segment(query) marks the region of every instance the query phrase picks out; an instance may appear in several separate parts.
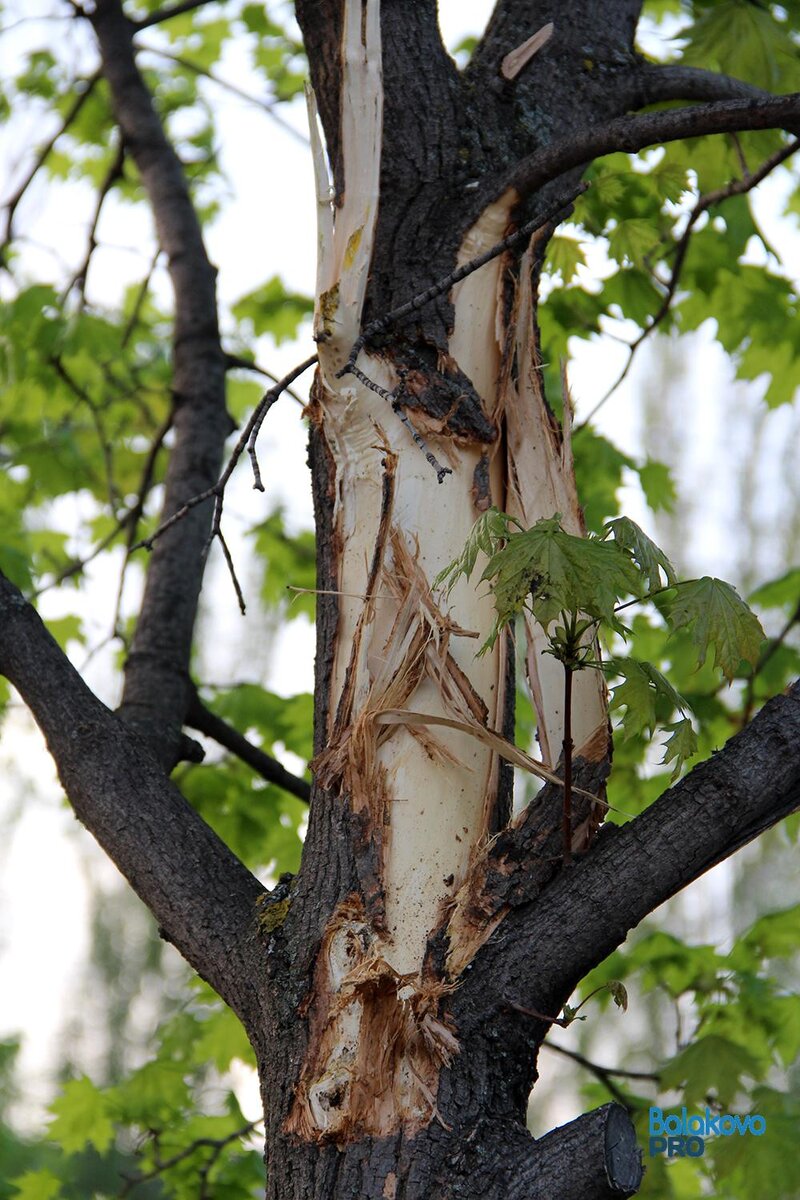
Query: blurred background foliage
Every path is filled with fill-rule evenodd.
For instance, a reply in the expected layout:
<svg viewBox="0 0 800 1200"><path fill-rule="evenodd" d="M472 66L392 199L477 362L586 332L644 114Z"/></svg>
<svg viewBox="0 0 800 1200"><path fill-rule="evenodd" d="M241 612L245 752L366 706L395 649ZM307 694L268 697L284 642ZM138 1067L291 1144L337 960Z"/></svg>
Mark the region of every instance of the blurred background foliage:
<svg viewBox="0 0 800 1200"><path fill-rule="evenodd" d="M704 203L782 153L784 135L766 132L674 143L663 150L605 157L588 171L592 185L550 245L544 276L541 324L549 394L558 405L562 360L583 380L615 343L618 375L605 393L583 386L572 439L588 529L631 507L685 576L717 570L750 598L768 633L758 666L728 685L710 662L697 672L690 653L641 613L625 651L656 664L688 700L704 759L800 671L800 474L800 411L790 404L800 384L798 281L781 246L790 229L796 247L800 189L789 168L775 162L769 224L747 189ZM0 568L34 599L76 664L94 663L101 692L113 700L141 588L143 554L136 544L155 527L170 442L170 300L136 169L119 144L88 32L62 0L31 9L2 3L0 114L11 132L0 244ZM661 910L581 986L581 998L609 979L624 979L631 1001L623 1017L600 991L580 1020L548 1038L530 1114L535 1133L613 1097L629 1107L646 1139L647 1107L706 1106L765 1115L769 1133L761 1139L717 1139L702 1159L647 1159L644 1196L790 1199L800 1195L800 1164L794 1147L800 1108L800 912L794 864L799 821L794 818ZM236 1200L260 1194L262 1169L252 1055L236 1020L163 943L136 897L86 858L92 932L78 981L54 1001L63 1007L48 1122L42 1123L17 1069L18 1037L0 1042L0 1200L106 1197ZM156 104L184 165L210 239L239 185L226 174L217 111L220 94L260 113L290 142L303 141L300 98L307 67L290 5L230 2L198 8L142 30L136 42ZM263 686L281 637L313 620L314 536L276 493L265 516L239 491L236 551L251 611L247 627L228 635L233 596L213 566L199 623L195 675L206 708L307 780L313 704L284 669L280 691ZM778 92L800 91L800 2L648 0L641 47L654 57L719 69ZM182 791L248 866L269 882L298 867L306 806L209 741L206 761L177 772ZM229 374L229 411L241 423L295 348L312 308L311 298L266 269L267 279L223 304L224 345L238 367ZM628 816L651 804L670 779L644 729L617 733L609 800ZM83 206L84 243L65 249L39 198L69 187ZM109 214L134 228L138 254L119 283L105 223ZM271 229L241 231L242 249L268 261ZM517 738L530 746L535 734L529 700L520 687ZM161 3L129 3L128 15L145 20ZM3 690L12 737L23 717ZM464 64L475 41L462 35L454 52ZM292 188L277 168L269 187ZM10 796L11 825L24 807Z"/></svg>

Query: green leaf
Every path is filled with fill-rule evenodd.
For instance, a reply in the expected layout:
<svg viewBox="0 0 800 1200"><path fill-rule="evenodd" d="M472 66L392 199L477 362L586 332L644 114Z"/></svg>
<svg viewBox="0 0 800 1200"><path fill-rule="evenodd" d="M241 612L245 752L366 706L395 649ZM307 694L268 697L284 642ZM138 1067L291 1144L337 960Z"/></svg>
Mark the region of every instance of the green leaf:
<svg viewBox="0 0 800 1200"><path fill-rule="evenodd" d="M660 233L654 222L644 218L631 218L619 222L609 235L609 253L619 264L640 264L660 243Z"/></svg>
<svg viewBox="0 0 800 1200"><path fill-rule="evenodd" d="M666 740L664 748L664 756L661 761L662 765L674 763L671 779L672 782L678 777L686 761L696 754L698 749L698 739L690 719L685 717L678 721L664 726L670 733L670 737Z"/></svg>
<svg viewBox="0 0 800 1200"><path fill-rule="evenodd" d="M658 723L657 706L659 701L666 705L668 714L675 710L684 711L686 702L661 672L650 663L629 657L624 658L609 656L604 662L603 666L606 673L612 676L621 676L625 682L614 686L611 706L615 709L624 706L626 710L621 722L626 738L644 733L651 734Z"/></svg>
<svg viewBox="0 0 800 1200"><path fill-rule="evenodd" d="M283 508L279 506L263 521L250 531L256 549L265 564L261 592L262 598L268 606L279 608L288 620L303 614L313 621L315 612L316 562L316 541L313 532L303 530L291 535L286 530Z"/></svg>
<svg viewBox="0 0 800 1200"><path fill-rule="evenodd" d="M793 612L800 602L800 568L794 568L779 578L763 585L754 591L749 598L751 602L767 609L774 608L789 607Z"/></svg>
<svg viewBox="0 0 800 1200"><path fill-rule="evenodd" d="M502 627L526 606L545 629L563 613L603 621L620 632L623 628L615 613L615 606L620 597L640 593L640 579L631 558L612 543L565 533L558 516L538 521L530 530L510 534L505 546L492 554L480 581L491 581L498 623Z"/></svg>
<svg viewBox="0 0 800 1200"><path fill-rule="evenodd" d="M757 920L742 936L739 940L746 948L756 954L760 960L775 957L788 957L800 949L800 904L792 907L765 915Z"/></svg>
<svg viewBox="0 0 800 1200"><path fill-rule="evenodd" d="M556 235L552 238L548 246L546 262L546 269L553 274L560 274L564 285L569 284L576 272L578 267L586 264L586 257L580 241L574 238Z"/></svg>
<svg viewBox="0 0 800 1200"><path fill-rule="evenodd" d="M53 1200L62 1195L61 1189L62 1185L60 1180L50 1171L46 1169L26 1171L23 1175L9 1181L15 1189L12 1200Z"/></svg>
<svg viewBox="0 0 800 1200"><path fill-rule="evenodd" d="M665 464L653 459L647 459L643 466L636 468L647 503L654 512L661 510L668 512L674 511L677 495L670 468Z"/></svg>
<svg viewBox="0 0 800 1200"><path fill-rule="evenodd" d="M263 286L245 295L233 305L231 311L238 321L247 321L256 337L269 332L277 344L295 338L302 320L313 313L313 301L304 295L287 291L279 277L274 276Z"/></svg>
<svg viewBox="0 0 800 1200"><path fill-rule="evenodd" d="M49 1138L58 1141L66 1153L75 1153L91 1143L99 1152L106 1151L114 1139L114 1126L111 1116L111 1107L108 1095L100 1091L87 1076L65 1083L61 1094L50 1106L50 1111L56 1115L48 1129Z"/></svg>
<svg viewBox="0 0 800 1200"><path fill-rule="evenodd" d="M714 648L714 665L720 668L727 679L731 682L743 659L753 667L757 664L761 644L766 636L758 620L731 585L716 578L704 577L681 583L665 599L663 606L670 627L674 630L688 627L697 650L698 666L704 663L710 648Z"/></svg>
<svg viewBox="0 0 800 1200"><path fill-rule="evenodd" d="M252 1049L242 1025L231 1009L219 1003L210 1013L200 1026L199 1036L194 1048L196 1058L202 1062L213 1062L219 1071L228 1071L233 1059L238 1059L249 1065L256 1066Z"/></svg>
<svg viewBox="0 0 800 1200"><path fill-rule="evenodd" d="M444 587L448 595L460 578L470 579L480 553L490 558L506 542L514 526L521 528L515 521L497 508L492 506L478 518L468 536L464 549L459 557L442 569L435 578L432 587L437 588Z"/></svg>
<svg viewBox="0 0 800 1200"><path fill-rule="evenodd" d="M585 523L588 530L600 533L607 519L620 511L617 493L623 482L623 472L625 468L634 468L634 461L589 426L584 426L573 440L573 453L578 491L583 509Z"/></svg>
<svg viewBox="0 0 800 1200"><path fill-rule="evenodd" d="M676 579L674 568L664 553L644 532L638 525L629 518L623 516L609 521L604 528L603 537L611 536L619 547L628 552L640 571L645 581L647 591L654 592L660 589L663 584L673 584Z"/></svg>
<svg viewBox="0 0 800 1200"><path fill-rule="evenodd" d="M699 1038L661 1068L659 1074L661 1086L666 1090L680 1087L683 1091L683 1102L688 1106L705 1103L709 1092L714 1092L720 1103L727 1107L741 1088L743 1077L760 1078L761 1070L757 1061L745 1047L720 1036L710 1034Z"/></svg>

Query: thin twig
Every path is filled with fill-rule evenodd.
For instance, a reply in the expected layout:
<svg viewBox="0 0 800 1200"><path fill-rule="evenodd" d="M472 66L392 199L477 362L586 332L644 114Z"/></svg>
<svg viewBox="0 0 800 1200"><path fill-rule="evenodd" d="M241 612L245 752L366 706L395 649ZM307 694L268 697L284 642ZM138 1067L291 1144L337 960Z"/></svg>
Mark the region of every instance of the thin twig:
<svg viewBox="0 0 800 1200"><path fill-rule="evenodd" d="M161 253L161 249L159 245L153 255L150 265L137 293L131 313L124 329L121 341L121 349L125 349L138 323L141 310L145 302L156 266Z"/></svg>
<svg viewBox="0 0 800 1200"><path fill-rule="evenodd" d="M58 355L50 357L50 362L56 373L78 399L90 412L100 445L103 460L110 507L114 513L120 500L114 480L114 468L112 447L106 435L97 405L85 388L76 380Z"/></svg>
<svg viewBox="0 0 800 1200"><path fill-rule="evenodd" d="M263 100L215 74L211 69L202 66L185 57L154 46L138 43L138 49L170 61L202 78L206 78L217 86L244 101L261 109L283 129L290 134L304 146L308 147L308 139L277 112L277 101Z"/></svg>
<svg viewBox="0 0 800 1200"><path fill-rule="evenodd" d="M354 368L358 357L365 344L376 335L383 332L412 313L419 310L435 298L449 291L459 282L506 251L524 242L538 229L554 220L588 188L588 183L583 182L564 193L551 205L504 239L412 298L383 316L371 322L354 342L347 360L337 375L338 379L349 373L355 374Z"/></svg>
<svg viewBox="0 0 800 1200"><path fill-rule="evenodd" d="M255 362L237 355L229 354L226 358L226 367L231 370L242 370L254 372L268 379L277 384L280 378L267 369ZM284 392L298 403L301 407L305 408L305 402L299 394L290 387L286 387Z"/></svg>
<svg viewBox="0 0 800 1200"><path fill-rule="evenodd" d="M224 494L228 482L245 448L250 452L251 435L258 431L268 410L286 388L307 369L318 361L316 353L295 367L264 395L249 419L232 452L226 467L214 485L189 499L148 537L136 544L132 549L146 548L151 550L156 540L181 521L197 506L211 499L216 499L214 520L211 533L206 544L205 553L214 537L219 536Z"/></svg>
<svg viewBox="0 0 800 1200"><path fill-rule="evenodd" d="M246 614L246 604L241 586L237 576L233 559L221 529L215 520L216 529L215 534L220 544L223 554L236 595L240 611L243 616Z"/></svg>
<svg viewBox="0 0 800 1200"><path fill-rule="evenodd" d="M160 1139L160 1133L153 1131L152 1140L156 1149L156 1165L152 1170L136 1177L125 1177L125 1184L118 1194L121 1199L128 1196L134 1189L152 1180L193 1155L200 1149L209 1148L213 1151L210 1157L210 1166L214 1163L224 1149L234 1141L243 1139L262 1122L264 1118L258 1118L223 1138L200 1137L167 1159L161 1159L158 1150Z"/></svg>
<svg viewBox="0 0 800 1200"><path fill-rule="evenodd" d="M229 751L269 782L288 792L304 802L309 803L311 787L309 783L291 773L276 759L252 743L222 718L208 709L194 688L186 716L186 725L209 737Z"/></svg>
<svg viewBox="0 0 800 1200"><path fill-rule="evenodd" d="M147 454L134 504L131 510L131 518L128 528L125 551L119 577L112 627L112 636L120 637L125 644L125 639L122 630L121 611L127 570L134 549L139 522L143 514L146 501L151 488L158 454L173 423L173 411L170 410L161 425L157 430Z"/></svg>
<svg viewBox="0 0 800 1200"><path fill-rule="evenodd" d="M59 129L38 149L33 163L27 175L4 206L7 212L5 231L0 249L0 265L5 261L5 253L13 239L13 221L16 210L30 185L52 151L56 143L70 128L101 77L99 69L85 80L77 80L72 88L77 88L81 82L85 83L84 90L79 93L66 113Z"/></svg>
<svg viewBox="0 0 800 1200"><path fill-rule="evenodd" d="M800 602L777 635L769 641L747 681L744 706L742 712L739 727L742 728L749 723L755 703L755 686L756 680L765 666L784 643L789 634L796 625L800 624Z"/></svg>
<svg viewBox="0 0 800 1200"><path fill-rule="evenodd" d="M732 180L729 184L699 197L688 218L686 226L676 246L672 270L661 304L650 323L632 343L628 343L628 358L619 376L582 422L573 430L573 435L584 429L616 391L628 375L637 351L642 344L657 328L669 312L678 286L686 255L694 228L700 216L710 208L733 196L745 194L762 181L773 170L780 165L800 147L800 139L795 139L764 161L755 173L747 175L741 179Z"/></svg>
<svg viewBox="0 0 800 1200"><path fill-rule="evenodd" d="M81 303L85 305L87 277L92 257L97 247L97 230L104 203L116 182L122 177L125 157L124 145L121 140L107 172L98 190L94 213L89 227L86 252L83 260L64 290L63 297L67 296L74 286L79 286Z"/></svg>
<svg viewBox="0 0 800 1200"><path fill-rule="evenodd" d="M163 23L175 17L193 11L214 0L182 0L182 2L167 6L133 23L137 31L149 28Z"/></svg>
<svg viewBox="0 0 800 1200"><path fill-rule="evenodd" d="M659 1074L652 1072L642 1072L619 1068L606 1067L595 1063L578 1052L549 1041L546 1039L541 1043L548 1048L570 1058L590 1070L607 1075L635 1080L658 1083L660 1079Z"/></svg>
<svg viewBox="0 0 800 1200"><path fill-rule="evenodd" d="M626 1071L621 1069L607 1068L590 1060L577 1052L551 1042L545 1039L541 1044L571 1059L591 1072L607 1089L617 1102L627 1109L631 1109L629 1099L624 1092L614 1081L614 1077L658 1083L660 1078L653 1073Z"/></svg>

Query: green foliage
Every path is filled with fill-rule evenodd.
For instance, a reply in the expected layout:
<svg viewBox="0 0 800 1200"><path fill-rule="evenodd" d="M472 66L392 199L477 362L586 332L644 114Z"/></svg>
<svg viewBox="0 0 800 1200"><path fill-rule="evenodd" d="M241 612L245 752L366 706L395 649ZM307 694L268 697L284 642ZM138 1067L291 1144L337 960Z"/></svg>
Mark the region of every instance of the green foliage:
<svg viewBox="0 0 800 1200"><path fill-rule="evenodd" d="M16 1200L54 1200L61 1195L61 1180L49 1170L45 1169L29 1171L10 1181L15 1189L13 1194Z"/></svg>
<svg viewBox="0 0 800 1200"><path fill-rule="evenodd" d="M643 1144L647 1141L647 1106L654 1102L669 1110L720 1111L761 1113L767 1120L767 1135L762 1138L710 1138L703 1158L667 1164L658 1158L650 1159L642 1195L656 1197L716 1195L736 1199L762 1195L790 1200L797 1194L798 1172L790 1127L800 1111L800 1097L790 1081L783 1089L775 1084L775 1071L795 1062L800 1048L800 999L777 979L800 948L800 905L760 917L736 939L727 954L709 945L693 945L663 931L643 928L626 947L615 952L583 981L581 996L604 1003L604 989L616 978L627 982L635 1009L649 992L663 993L674 1006L679 1000L689 1026L675 1052L658 1066L654 1093L642 1094L640 1083L625 1091ZM611 1096L604 1086L590 1091L597 1104Z"/></svg>
<svg viewBox="0 0 800 1200"><path fill-rule="evenodd" d="M668 635L677 635L677 654L686 649L686 632L694 649L692 671L701 670L712 648L715 666L729 683L744 665L744 673L757 667L764 634L757 618L729 584L710 578L678 582L672 564L642 529L627 517L612 518L599 532L582 537L565 533L557 516L539 521L528 531L518 521L492 507L477 520L461 555L439 574L434 583L449 592L460 578L471 578L481 554L487 559L479 582L489 584L496 612L495 623L479 654L492 647L502 629L526 610L547 634L548 649L569 671L599 665L592 656L593 639L599 635L629 637L636 630L622 621L620 613L637 602L652 603L656 613L664 620ZM668 733L662 764L673 764L672 779L698 750L698 738L687 710L691 706L653 662L611 654L602 666L610 678L622 680L613 687L612 708L622 712L621 729L626 739L651 736L659 725Z"/></svg>
<svg viewBox="0 0 800 1200"><path fill-rule="evenodd" d="M588 539L568 535L555 515L527 531L496 509L484 514L443 583L480 571L496 600L497 622L488 641L526 608L551 634L551 650L572 668L581 665L593 633L600 633L618 729L608 800L627 814L646 808L689 759L710 754L738 727L740 691L757 706L800 671L800 653L790 642L766 642L756 619L729 585L710 578L679 583L668 559L618 508L619 487L637 476L649 507L669 511L677 498L668 467L654 460L637 461L587 425L574 431L573 450ZM157 447L171 410L170 319L148 278L128 290L115 309L91 306L56 273L13 279L0 303L0 568L30 594L66 575L65 603L51 629L63 646L93 645L83 563L102 544L116 552L157 524L165 455ZM584 983L600 1007L623 1003L623 978L638 1004L637 986L690 1007L689 1041L659 1064L661 1088L686 1103L732 1103L767 1115L770 1138L718 1141L703 1164L650 1162L644 1196L784 1199L800 1194L800 1161L794 1152L800 1096L777 1077L800 1053L800 1000L778 981L800 947L798 906L757 920L726 953L655 931L636 938ZM153 1059L105 1088L82 1076L68 1080L54 1105L48 1143L27 1141L0 1124L0 1200L117 1195L121 1173L146 1175L168 1160L174 1164L133 1193L146 1198L241 1200L263 1188L262 1165L225 1074L233 1062L254 1062L237 1019L201 986L159 1029ZM557 365L575 344L617 327L632 341L661 311L688 214L700 195L742 177L741 155L752 172L784 139L769 130L733 138L700 138L637 155L609 154L586 172L592 186L577 202L571 229L551 239L544 266L550 292L539 314L544 360ZM740 379L761 379L769 406L789 402L800 384L800 324L796 291L744 194L717 203L692 231L672 305L658 326L666 332L713 326ZM215 7L185 13L142 35L142 64L189 178L201 219L208 226L224 197L212 75L228 76L219 58L235 39L243 40L269 106L298 94L308 69L289 17L273 5L246 3L225 17ZM648 0L644 11L654 20L681 18L674 61L714 67L776 91L798 90L798 0L778 6L739 0ZM297 868L306 807L223 756L179 773L188 799L251 868L276 874ZM311 697L283 697L247 683L238 688L202 689L208 706L267 753L311 758ZM280 508L250 532L265 606L281 620L314 613L314 539L292 533ZM50 181L98 190L116 157L108 88L95 83L41 168ZM62 48L32 43L2 86L0 117L25 111L48 137L88 84L75 80ZM273 276L222 314L230 348L249 361L258 336L280 344L296 335L312 304ZM800 571L793 569L752 593L751 603L790 619L800 603ZM227 403L241 423L264 388L230 375ZM139 206L144 191L128 155L112 199ZM530 705L518 708L518 738L530 741ZM160 0L127 5L131 17L161 8ZM589 274L599 254L608 261L602 285ZM635 1114L648 1106L639 1086L628 1094ZM456 50L462 64L478 43L467 37ZM664 757L657 769L651 747L659 729ZM800 189L793 189L787 210L800 213ZM593 1103L610 1098L604 1085L594 1084ZM4 256L14 270L14 237Z"/></svg>
<svg viewBox="0 0 800 1200"><path fill-rule="evenodd" d="M278 277L273 277L262 286L244 296L232 306L232 314L241 322L247 322L254 336L270 333L277 344L296 338L301 320L313 313L313 303L308 297L287 291Z"/></svg>
<svg viewBox="0 0 800 1200"><path fill-rule="evenodd" d="M698 580L686 581L674 589L674 594L664 598L661 603L670 627L675 630L690 626L693 640L697 648L698 666L703 664L711 646L715 650L714 665L719 667L728 680L732 680L743 659L755 667L764 633L758 620L732 586L720 580L704 577Z"/></svg>
<svg viewBox="0 0 800 1200"><path fill-rule="evenodd" d="M278 609L289 618L303 614L313 621L315 615L316 555L314 534L306 531L290 536L286 530L283 509L279 506L273 513L251 531L255 548L264 567L261 596L267 606Z"/></svg>

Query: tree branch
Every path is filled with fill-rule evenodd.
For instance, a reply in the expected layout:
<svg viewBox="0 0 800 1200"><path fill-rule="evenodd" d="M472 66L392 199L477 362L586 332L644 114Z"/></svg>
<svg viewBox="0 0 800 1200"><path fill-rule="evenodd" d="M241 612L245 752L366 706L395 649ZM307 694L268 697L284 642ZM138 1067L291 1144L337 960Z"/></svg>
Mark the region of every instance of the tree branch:
<svg viewBox="0 0 800 1200"><path fill-rule="evenodd" d="M182 0L182 2L166 6L133 23L134 30L138 31L162 24L175 17L203 7L214 0Z"/></svg>
<svg viewBox="0 0 800 1200"><path fill-rule="evenodd" d="M156 918L164 935L251 1028L260 1008L259 985L263 948L258 943L255 904L265 889L203 821L166 776L146 744L92 694L20 592L0 572L0 671L16 687L44 734L66 792L77 815L115 863Z"/></svg>
<svg viewBox="0 0 800 1200"><path fill-rule="evenodd" d="M307 803L310 799L311 786L307 781L292 774L277 760L250 742L224 720L204 705L195 688L186 717L186 723L192 728L211 738L244 762L265 779Z"/></svg>
<svg viewBox="0 0 800 1200"><path fill-rule="evenodd" d="M625 1108L617 1103L609 1103L580 1117L536 1140L520 1127L487 1123L462 1139L463 1148L455 1164L455 1181L451 1178L445 1194L455 1198L480 1196L487 1200L589 1200L606 1200L633 1195L640 1185L642 1177L641 1152L637 1146L635 1132ZM458 1187L462 1178L466 1187Z"/></svg>
<svg viewBox="0 0 800 1200"><path fill-rule="evenodd" d="M772 128L792 130L800 125L800 92L757 100L744 99L621 117L554 142L522 160L503 176L483 188L477 204L481 209L512 187L523 196L535 192L562 174L604 155L620 151L635 153L651 145L710 134Z"/></svg>
<svg viewBox="0 0 800 1200"><path fill-rule="evenodd" d="M199 222L180 161L165 134L135 60L133 42L134 26L126 19L120 0L101 0L89 17L98 39L104 75L110 87L113 106L124 144L139 169L154 215L159 242L166 255L175 298L173 378L175 444L167 469L163 515L166 521L192 497L212 486L219 472L225 439L232 426L225 405L225 356L220 343L216 299L216 271L208 259ZM211 518L211 505L193 512L180 530L166 536L155 549L148 570L143 603L127 665L120 714L149 739L166 769L172 767L181 753L181 726L189 698L189 658L204 564L204 550Z"/></svg>
<svg viewBox="0 0 800 1200"><path fill-rule="evenodd" d="M63 297L67 296L75 285L79 287L81 303L85 305L88 272L97 243L97 231L104 204L114 185L123 177L125 153L124 144L120 141L107 172L98 189L94 212L89 225L86 251L82 261L64 290Z"/></svg>
<svg viewBox="0 0 800 1200"><path fill-rule="evenodd" d="M767 99L772 95L763 89L739 79L707 69L678 64L659 65L647 63L642 65L632 80L634 94L631 99L631 107L643 107L650 104L675 100L716 101L735 99Z"/></svg>
<svg viewBox="0 0 800 1200"><path fill-rule="evenodd" d="M476 959L474 969L457 994L460 1004L469 1005L472 988L479 988L485 1017L490 990L499 1010L515 1001L544 1013L557 1011L581 978L625 940L627 933L654 909L710 869L800 807L800 681L765 705L749 726L667 791L646 811L623 827L605 826L584 859L557 876L534 901L512 912Z"/></svg>
<svg viewBox="0 0 800 1200"><path fill-rule="evenodd" d="M676 245L672 269L661 304L649 323L632 343L628 343L628 357L623 369L607 391L597 402L583 421L573 429L573 437L586 427L600 409L610 398L628 375L637 351L659 326L670 311L679 282L686 254L696 222L704 212L728 198L748 193L774 170L796 152L800 144L800 139L795 139L771 156L753 173L732 181L724 187L700 196L689 214L686 226Z"/></svg>
<svg viewBox="0 0 800 1200"><path fill-rule="evenodd" d="M74 91L83 83L83 90L78 91L59 128L38 150L29 172L6 203L6 226L0 250L0 264L4 264L7 249L13 240L13 220L18 206L34 178L49 156L58 140L67 132L91 94L102 74L99 70L87 79L77 81L73 86Z"/></svg>

